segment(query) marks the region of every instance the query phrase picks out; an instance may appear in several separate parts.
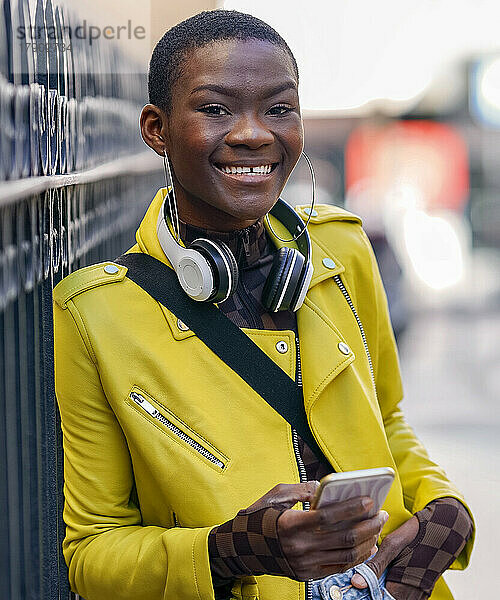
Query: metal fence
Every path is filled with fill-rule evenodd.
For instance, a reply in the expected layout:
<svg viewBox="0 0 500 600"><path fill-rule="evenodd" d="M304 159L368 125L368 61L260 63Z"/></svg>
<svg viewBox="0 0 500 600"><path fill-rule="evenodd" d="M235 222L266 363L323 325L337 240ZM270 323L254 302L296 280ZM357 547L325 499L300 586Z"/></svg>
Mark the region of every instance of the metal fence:
<svg viewBox="0 0 500 600"><path fill-rule="evenodd" d="M52 288L65 274L84 265L118 256L133 243L133 234L154 191L161 185L159 165L145 150L138 133L138 113L145 100L145 74L123 75L125 58L107 46L70 43L64 25L72 22L72 16L48 0L0 0L0 393L0 597L4 600L51 600L70 597L66 568L60 551L64 528L62 520L62 456L60 426L54 393L52 315ZM41 31L56 33L39 44L19 44L15 33L31 24L41 25Z"/></svg>
<svg viewBox="0 0 500 600"><path fill-rule="evenodd" d="M0 179L15 179L28 176L62 174L86 168L142 147L138 134L136 105L143 102L146 79L144 69L125 58L113 41L89 40L75 34L80 22L74 14L48 0L0 0Z"/></svg>

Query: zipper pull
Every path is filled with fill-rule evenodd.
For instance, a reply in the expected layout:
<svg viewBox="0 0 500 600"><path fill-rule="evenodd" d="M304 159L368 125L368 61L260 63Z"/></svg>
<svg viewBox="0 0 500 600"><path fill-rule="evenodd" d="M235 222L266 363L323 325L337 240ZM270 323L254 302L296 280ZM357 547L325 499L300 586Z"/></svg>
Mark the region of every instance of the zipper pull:
<svg viewBox="0 0 500 600"><path fill-rule="evenodd" d="M134 392L129 395L133 401L144 409L149 414L155 418L159 413L150 402L149 402L142 396Z"/></svg>
<svg viewBox="0 0 500 600"><path fill-rule="evenodd" d="M242 230L243 236L242 242L247 260L247 262L250 256L250 242L249 233L247 229L243 229L245 230Z"/></svg>

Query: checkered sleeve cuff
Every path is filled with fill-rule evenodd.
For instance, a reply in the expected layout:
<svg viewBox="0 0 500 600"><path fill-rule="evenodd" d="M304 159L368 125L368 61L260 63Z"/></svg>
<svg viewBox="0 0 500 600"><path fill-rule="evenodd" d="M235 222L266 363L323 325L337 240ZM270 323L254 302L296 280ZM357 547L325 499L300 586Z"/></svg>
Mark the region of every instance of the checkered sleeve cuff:
<svg viewBox="0 0 500 600"><path fill-rule="evenodd" d="M277 525L278 518L287 508L266 507L257 510L247 509L242 510L232 519L218 526L211 531L208 537L208 548L213 582L215 586L229 579L246 575L259 575L266 574L293 577L293 572L282 551L278 536Z"/></svg>
<svg viewBox="0 0 500 600"><path fill-rule="evenodd" d="M454 498L448 497L432 501L423 509L415 514L419 521L419 530L415 538L396 558L389 567L387 581L399 582L416 587L430 595L438 578L453 562L459 555L473 531L473 524L470 516L463 504Z"/></svg>

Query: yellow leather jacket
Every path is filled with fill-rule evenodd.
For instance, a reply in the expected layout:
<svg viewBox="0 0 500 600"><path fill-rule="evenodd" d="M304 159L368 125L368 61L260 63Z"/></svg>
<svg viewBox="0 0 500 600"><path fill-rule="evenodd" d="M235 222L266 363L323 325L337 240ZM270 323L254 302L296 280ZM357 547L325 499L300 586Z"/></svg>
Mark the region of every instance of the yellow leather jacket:
<svg viewBox="0 0 500 600"><path fill-rule="evenodd" d="M66 277L54 290L56 392L62 419L65 461L65 519L67 529L63 547L72 589L88 600L210 600L214 598L206 539L211 528L235 515L280 482L300 482L290 426L171 313L126 277L126 267L112 268L109 262L86 267ZM304 304L297 313L305 407L313 435L336 471L392 466L398 473L384 505L390 516L383 532L385 536L435 498L450 496L465 501L441 468L431 461L398 407L402 395L398 359L382 284L371 247L357 217L334 206L319 206L310 226L313 248L314 275ZM262 576L240 578L232 589L234 599L287 600L304 598L304 583L282 577ZM293 379L295 375L295 347L293 331L243 330ZM164 189L156 194L136 234L137 243L130 251L148 253L168 264L156 236L156 223ZM444 600L453 598L443 579L439 578L431 600ZM469 561L473 537L450 568L463 569ZM373 364L376 395L362 335L353 308L361 321ZM280 354L275 344L285 340L289 351ZM341 283L354 305L347 302Z"/></svg>

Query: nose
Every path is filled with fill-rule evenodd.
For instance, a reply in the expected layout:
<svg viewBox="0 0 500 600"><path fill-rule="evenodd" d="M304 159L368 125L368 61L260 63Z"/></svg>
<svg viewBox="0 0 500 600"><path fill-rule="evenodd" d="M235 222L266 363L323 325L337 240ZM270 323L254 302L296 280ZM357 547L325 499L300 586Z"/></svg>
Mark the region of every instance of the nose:
<svg viewBox="0 0 500 600"><path fill-rule="evenodd" d="M256 115L245 114L240 116L234 123L231 129L225 136L225 142L231 146L243 145L252 149L256 149L264 145L270 144L274 142L274 135Z"/></svg>

